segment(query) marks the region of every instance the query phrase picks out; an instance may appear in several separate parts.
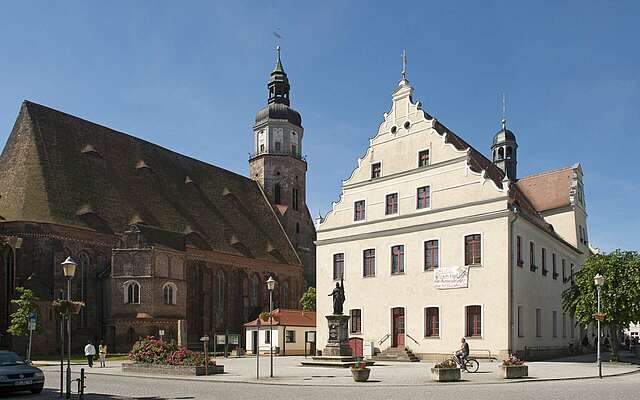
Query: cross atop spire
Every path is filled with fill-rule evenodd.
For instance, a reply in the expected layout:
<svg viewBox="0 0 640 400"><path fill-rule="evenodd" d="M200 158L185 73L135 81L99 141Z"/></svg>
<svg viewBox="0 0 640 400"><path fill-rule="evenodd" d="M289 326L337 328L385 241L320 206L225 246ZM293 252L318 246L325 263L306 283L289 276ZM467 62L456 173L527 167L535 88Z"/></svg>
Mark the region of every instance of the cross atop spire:
<svg viewBox="0 0 640 400"><path fill-rule="evenodd" d="M401 74L402 74L402 79L405 80L406 80L406 76L407 72L406 68L407 66L407 61L406 50L403 50L402 55L402 66L403 66Z"/></svg>
<svg viewBox="0 0 640 400"><path fill-rule="evenodd" d="M507 121L506 114L506 95L503 91L502 98L502 117L501 122L502 126L502 130L506 130L506 125Z"/></svg>
<svg viewBox="0 0 640 400"><path fill-rule="evenodd" d="M284 72L283 67L281 62L280 51L280 45L276 46L276 65L274 71L275 72Z"/></svg>

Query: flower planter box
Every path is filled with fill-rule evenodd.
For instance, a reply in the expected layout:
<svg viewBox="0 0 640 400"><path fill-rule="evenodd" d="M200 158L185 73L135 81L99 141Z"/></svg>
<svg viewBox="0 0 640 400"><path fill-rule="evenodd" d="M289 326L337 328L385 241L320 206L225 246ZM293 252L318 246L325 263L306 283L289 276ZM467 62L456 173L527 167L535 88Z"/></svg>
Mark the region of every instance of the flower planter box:
<svg viewBox="0 0 640 400"><path fill-rule="evenodd" d="M506 379L511 379L527 377L528 375L528 365L508 366L501 365L498 370L498 374L501 378Z"/></svg>
<svg viewBox="0 0 640 400"><path fill-rule="evenodd" d="M459 368L431 368L431 374L432 380L439 382L450 382L459 381L461 378L461 372Z"/></svg>
<svg viewBox="0 0 640 400"><path fill-rule="evenodd" d="M369 379L370 373L370 368L354 369L352 368L351 370L354 381L359 382L365 382Z"/></svg>
<svg viewBox="0 0 640 400"><path fill-rule="evenodd" d="M163 375L194 376L198 376L205 375L205 366L200 366L196 367L192 366L181 366L152 364L129 363L122 363L122 369L123 373L140 374ZM224 367L221 365L212 365L208 367L208 375L220 374L224 373Z"/></svg>

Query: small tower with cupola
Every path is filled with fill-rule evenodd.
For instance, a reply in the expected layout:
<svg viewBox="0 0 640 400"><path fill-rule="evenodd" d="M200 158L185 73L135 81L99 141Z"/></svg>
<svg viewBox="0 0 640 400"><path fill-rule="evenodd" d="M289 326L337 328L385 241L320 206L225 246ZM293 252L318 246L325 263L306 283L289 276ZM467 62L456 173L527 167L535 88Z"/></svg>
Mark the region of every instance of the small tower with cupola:
<svg viewBox="0 0 640 400"><path fill-rule="evenodd" d="M259 183L276 210L283 226L300 257L305 267L305 277L309 285L315 286L315 228L306 203L306 178L307 164L302 152L303 129L300 114L290 106L290 83L282 64L279 45L276 49L276 65L270 76L268 83L268 104L257 112L253 129L253 150L249 162L250 177Z"/></svg>
<svg viewBox="0 0 640 400"><path fill-rule="evenodd" d="M517 149L518 147L515 134L507 128L507 121L504 115L501 121L502 126L501 130L494 135L492 147L492 159L494 164L504 171L507 179L514 181L517 179Z"/></svg>

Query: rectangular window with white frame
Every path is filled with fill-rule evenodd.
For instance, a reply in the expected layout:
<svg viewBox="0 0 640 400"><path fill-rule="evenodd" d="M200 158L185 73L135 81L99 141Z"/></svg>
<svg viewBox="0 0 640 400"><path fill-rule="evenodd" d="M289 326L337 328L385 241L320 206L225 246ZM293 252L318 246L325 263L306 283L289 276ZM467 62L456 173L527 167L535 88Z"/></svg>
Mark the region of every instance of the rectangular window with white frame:
<svg viewBox="0 0 640 400"><path fill-rule="evenodd" d="M371 179L381 178L381 163L379 162L377 163L371 164Z"/></svg>
<svg viewBox="0 0 640 400"><path fill-rule="evenodd" d="M360 334L362 331L362 311L359 309L354 309L350 310L350 333L353 334Z"/></svg>
<svg viewBox="0 0 640 400"><path fill-rule="evenodd" d="M385 215L390 215L399 213L398 212L398 193L394 193L386 195L385 208Z"/></svg>
<svg viewBox="0 0 640 400"><path fill-rule="evenodd" d="M547 265L546 248L541 248L541 255L542 275L545 276L546 276L548 272Z"/></svg>
<svg viewBox="0 0 640 400"><path fill-rule="evenodd" d="M519 305L517 307L517 331L518 337L524 337L524 323L523 306Z"/></svg>
<svg viewBox="0 0 640 400"><path fill-rule="evenodd" d="M427 149L425 150L419 151L418 156L418 167L424 167L429 165L430 161L430 157L429 150Z"/></svg>
<svg viewBox="0 0 640 400"><path fill-rule="evenodd" d="M333 255L333 278L334 280L338 280L344 277L344 253L338 253Z"/></svg>
<svg viewBox="0 0 640 400"><path fill-rule="evenodd" d="M520 236L516 236L516 246L517 262L517 266L522 267L524 263L523 261L522 254L522 240Z"/></svg>
<svg viewBox="0 0 640 400"><path fill-rule="evenodd" d="M286 343L296 343L295 332L294 330L287 330L285 334Z"/></svg>
<svg viewBox="0 0 640 400"><path fill-rule="evenodd" d="M530 271L531 271L535 272L537 269L535 258L535 246L534 242L530 241Z"/></svg>
<svg viewBox="0 0 640 400"><path fill-rule="evenodd" d="M466 324L465 329L465 336L473 338L474 337L482 337L482 305L470 305L465 307L465 320Z"/></svg>
<svg viewBox="0 0 640 400"><path fill-rule="evenodd" d="M424 270L431 270L435 269L439 267L439 240L435 239L436 240L429 240L424 242Z"/></svg>
<svg viewBox="0 0 640 400"><path fill-rule="evenodd" d="M469 235L466 235L464 239L464 258L465 266L477 266L481 265L482 261L481 255L482 251L482 242L480 234L473 234Z"/></svg>
<svg viewBox="0 0 640 400"><path fill-rule="evenodd" d="M354 221L361 221L365 220L366 214L366 205L365 200L359 200L361 201L356 201L354 204Z"/></svg>
<svg viewBox="0 0 640 400"><path fill-rule="evenodd" d="M440 330L439 307L434 306L430 306L425 308L425 330L424 337L436 338L440 336Z"/></svg>
<svg viewBox="0 0 640 400"><path fill-rule="evenodd" d="M405 268L404 261L405 263L404 245L396 245L391 248L391 274L404 274Z"/></svg>
<svg viewBox="0 0 640 400"><path fill-rule="evenodd" d="M376 270L375 264L376 258L375 249L367 249L363 251L363 277L371 277L375 276Z"/></svg>
<svg viewBox="0 0 640 400"><path fill-rule="evenodd" d="M430 186L425 186L423 187L419 187L417 190L416 209L429 209L431 206L431 191Z"/></svg>

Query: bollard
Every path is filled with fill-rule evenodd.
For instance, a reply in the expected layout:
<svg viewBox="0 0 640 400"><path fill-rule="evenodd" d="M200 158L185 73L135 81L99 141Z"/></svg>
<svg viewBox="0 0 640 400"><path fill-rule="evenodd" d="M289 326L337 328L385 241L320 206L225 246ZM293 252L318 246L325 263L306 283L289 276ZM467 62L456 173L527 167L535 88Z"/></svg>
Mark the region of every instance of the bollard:
<svg viewBox="0 0 640 400"><path fill-rule="evenodd" d="M84 389L86 388L85 383L85 369L83 368L81 368L79 381L78 384L78 394L80 399L82 399L84 394Z"/></svg>

